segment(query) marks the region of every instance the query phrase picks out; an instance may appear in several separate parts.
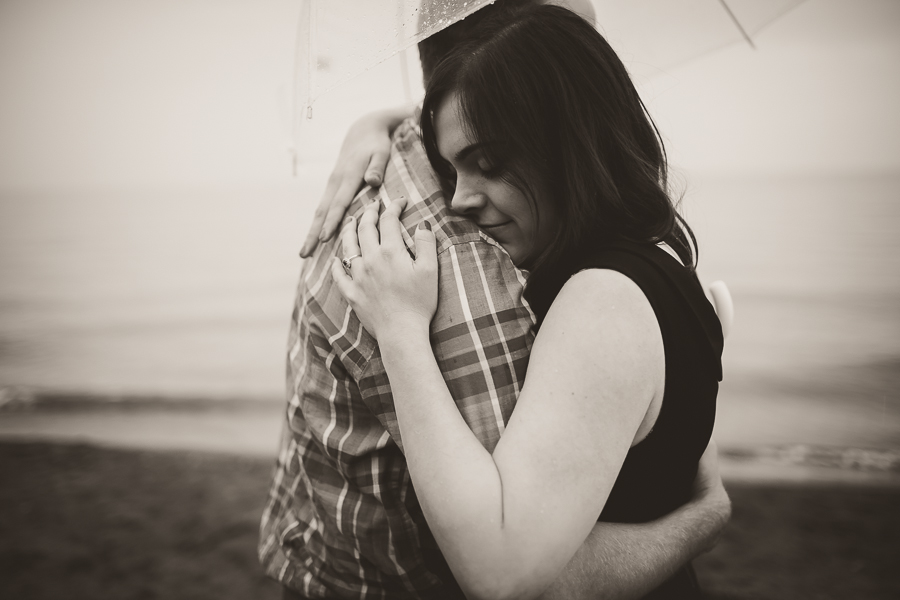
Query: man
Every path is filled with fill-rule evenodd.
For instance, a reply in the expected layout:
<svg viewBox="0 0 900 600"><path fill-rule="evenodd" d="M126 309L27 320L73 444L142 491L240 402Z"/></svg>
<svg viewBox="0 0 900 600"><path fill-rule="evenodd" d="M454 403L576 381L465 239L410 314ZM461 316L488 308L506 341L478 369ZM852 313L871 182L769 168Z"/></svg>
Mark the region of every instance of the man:
<svg viewBox="0 0 900 600"><path fill-rule="evenodd" d="M329 273L341 246L334 240L321 245L303 267L289 339L287 419L273 485L261 525L260 558L267 573L284 584L286 597L317 598L417 597L438 598L462 597L428 529L412 489L390 391L377 343L362 327L337 290ZM424 222L434 230L439 253L439 305L431 326L433 348L441 370L463 417L486 449L492 450L502 434L523 383L533 336L533 316L522 297L525 275L515 268L504 250L470 221L450 213L423 151L415 124L407 120L395 133L383 186L378 190L366 189L349 208L357 214L366 202L388 203L402 196L408 199L403 223L408 233ZM546 597L637 597L651 590L710 543L728 517L727 499L715 472L702 465L696 500L656 523L634 525L599 523ZM462 40L486 10L504 10L513 0L488 7L423 43L422 56L426 79L443 54Z"/></svg>

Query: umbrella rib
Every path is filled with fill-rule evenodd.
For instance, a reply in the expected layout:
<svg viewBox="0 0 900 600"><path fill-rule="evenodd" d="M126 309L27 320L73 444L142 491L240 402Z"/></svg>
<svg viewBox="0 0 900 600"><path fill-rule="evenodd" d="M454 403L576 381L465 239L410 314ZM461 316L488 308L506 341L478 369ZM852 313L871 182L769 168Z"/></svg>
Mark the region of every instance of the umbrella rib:
<svg viewBox="0 0 900 600"><path fill-rule="evenodd" d="M733 22L749 45L754 49L756 49L756 47L749 35L744 28L731 9L725 1L726 0L719 0L719 2L724 8Z"/></svg>

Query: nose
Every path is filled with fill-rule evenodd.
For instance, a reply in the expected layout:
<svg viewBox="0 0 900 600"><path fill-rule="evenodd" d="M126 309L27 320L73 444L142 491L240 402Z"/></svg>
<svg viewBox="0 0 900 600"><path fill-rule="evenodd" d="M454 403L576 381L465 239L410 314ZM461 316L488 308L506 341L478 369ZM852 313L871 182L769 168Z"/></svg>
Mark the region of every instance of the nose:
<svg viewBox="0 0 900 600"><path fill-rule="evenodd" d="M452 211L461 214L466 214L470 215L480 210L486 205L487 199L484 193L479 190L474 189L459 178L457 182L457 187L454 192L450 205Z"/></svg>

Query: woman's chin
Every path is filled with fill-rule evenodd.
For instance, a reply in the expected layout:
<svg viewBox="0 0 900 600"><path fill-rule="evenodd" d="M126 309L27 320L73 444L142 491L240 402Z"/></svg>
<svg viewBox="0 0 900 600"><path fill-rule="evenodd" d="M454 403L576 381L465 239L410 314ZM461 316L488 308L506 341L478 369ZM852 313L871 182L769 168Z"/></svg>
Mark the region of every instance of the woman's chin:
<svg viewBox="0 0 900 600"><path fill-rule="evenodd" d="M497 236L491 236L493 240L503 248L509 256L515 266L520 269L527 270L532 258L530 247L523 247L523 243L509 242L505 242Z"/></svg>
<svg viewBox="0 0 900 600"><path fill-rule="evenodd" d="M531 263L529 253L520 248L515 247L511 247L501 244L501 245L506 251L515 266L522 270L528 270Z"/></svg>

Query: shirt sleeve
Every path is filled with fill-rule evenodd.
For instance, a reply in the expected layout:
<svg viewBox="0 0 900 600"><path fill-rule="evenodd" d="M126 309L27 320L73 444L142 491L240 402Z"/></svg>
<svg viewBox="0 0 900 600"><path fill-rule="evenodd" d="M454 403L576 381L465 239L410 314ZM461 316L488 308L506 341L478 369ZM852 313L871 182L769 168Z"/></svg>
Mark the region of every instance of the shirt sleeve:
<svg viewBox="0 0 900 600"><path fill-rule="evenodd" d="M464 419L486 449L492 452L505 428L523 384L534 335L534 317L523 297L524 277L501 248L482 239L450 245L439 253L439 294L437 310L431 325L431 343L439 369ZM377 417L402 452L403 446L388 379L383 367L380 350L376 349L360 382L364 402Z"/></svg>
<svg viewBox="0 0 900 600"><path fill-rule="evenodd" d="M431 343L440 371L464 419L484 446L492 451L504 430L523 384L533 338L534 317L523 297L525 278L502 248L466 219L451 214L444 203L439 184L431 169L413 122L409 120L394 133L394 145L383 186L377 190L367 190L363 195L388 205L391 200L405 195L409 200L402 220L404 242L413 254L415 247L411 234L421 222L428 221L436 235L439 251L439 284L438 307L431 324ZM359 380L363 401L402 451L402 443L389 384L379 352L376 348Z"/></svg>
<svg viewBox="0 0 900 600"><path fill-rule="evenodd" d="M506 252L499 247L482 239L449 246L439 256L439 303L432 325L431 341L440 370L464 419L484 446L491 452L503 433L523 384L534 335L533 328L534 318L523 297L525 279L521 271L516 269Z"/></svg>

